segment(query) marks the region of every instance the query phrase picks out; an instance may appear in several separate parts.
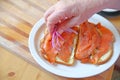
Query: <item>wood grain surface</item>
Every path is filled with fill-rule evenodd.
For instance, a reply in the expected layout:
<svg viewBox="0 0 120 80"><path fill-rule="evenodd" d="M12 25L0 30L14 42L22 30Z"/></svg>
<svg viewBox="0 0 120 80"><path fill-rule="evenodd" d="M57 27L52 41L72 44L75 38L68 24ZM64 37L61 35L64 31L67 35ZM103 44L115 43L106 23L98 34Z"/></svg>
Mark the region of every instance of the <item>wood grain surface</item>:
<svg viewBox="0 0 120 80"><path fill-rule="evenodd" d="M20 57L26 61L30 63L38 68L39 68L40 75L46 75L44 76L40 76L41 79L48 80L79 80L77 79L70 79L57 76L50 73L40 68L31 55L29 51L28 44L28 42L29 34L33 26L39 19L43 17L45 11L51 6L56 3L56 0L0 0L0 56L2 56L4 52L6 55L15 54L15 56L19 56ZM111 78L112 73L114 65L110 69L100 74L89 78L79 79L80 80L99 80L97 79L104 80L110 80ZM120 16L116 16L118 17L108 18L116 27L120 32ZM9 61L9 58L7 61L7 56L5 60L5 62ZM12 73L8 75L14 75L14 73ZM15 67L22 67L19 65ZM34 70L31 71L34 73ZM9 64L8 66L10 66ZM17 80L16 78L15 80ZM37 78L36 80L38 80Z"/></svg>
<svg viewBox="0 0 120 80"><path fill-rule="evenodd" d="M0 61L1 59L0 66L0 80L110 80L111 75L112 77L112 72L114 67L112 67L108 70L101 74L88 78L80 79L66 78L58 76L51 74L48 72L47 72L40 68L35 67L32 65L28 63L22 59L17 57L18 56L13 55L13 53L9 51L2 47L0 47ZM108 76L106 77L103 76Z"/></svg>

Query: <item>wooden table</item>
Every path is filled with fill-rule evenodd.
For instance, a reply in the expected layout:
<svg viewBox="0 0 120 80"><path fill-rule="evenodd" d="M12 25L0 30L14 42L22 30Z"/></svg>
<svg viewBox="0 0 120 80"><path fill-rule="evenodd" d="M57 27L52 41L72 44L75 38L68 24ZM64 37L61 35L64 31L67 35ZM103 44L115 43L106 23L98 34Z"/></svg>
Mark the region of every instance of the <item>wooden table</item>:
<svg viewBox="0 0 120 80"><path fill-rule="evenodd" d="M30 53L28 47L28 40L29 34L34 24L42 17L43 17L44 12L51 6L56 3L56 0L0 0L0 55L4 56L3 52L7 53L8 56L8 53L12 53L20 57L31 64L37 67L41 73L40 75L44 74L47 76L40 76L40 79L49 80L68 80L110 80L111 78L114 66L114 64L111 68L104 72L98 75L92 77L81 79L74 79L66 78L54 75L40 68L36 62L35 62ZM116 27L120 32L120 16L116 16L118 17L110 18L109 19ZM13 74L12 72L11 74Z"/></svg>

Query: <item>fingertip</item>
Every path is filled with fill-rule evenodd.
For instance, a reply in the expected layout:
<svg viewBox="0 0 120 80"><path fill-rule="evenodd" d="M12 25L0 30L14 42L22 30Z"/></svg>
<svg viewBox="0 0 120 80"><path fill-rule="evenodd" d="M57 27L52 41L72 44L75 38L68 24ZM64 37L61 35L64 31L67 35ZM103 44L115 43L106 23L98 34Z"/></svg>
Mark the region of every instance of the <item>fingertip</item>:
<svg viewBox="0 0 120 80"><path fill-rule="evenodd" d="M51 35L54 29L54 24L47 22L47 26L49 33L50 31Z"/></svg>

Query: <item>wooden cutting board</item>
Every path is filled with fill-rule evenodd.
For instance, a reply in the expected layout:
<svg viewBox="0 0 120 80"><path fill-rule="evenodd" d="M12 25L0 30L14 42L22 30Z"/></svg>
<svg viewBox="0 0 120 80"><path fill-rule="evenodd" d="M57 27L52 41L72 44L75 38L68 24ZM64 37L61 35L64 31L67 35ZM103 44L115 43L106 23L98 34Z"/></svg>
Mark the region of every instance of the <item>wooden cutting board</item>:
<svg viewBox="0 0 120 80"><path fill-rule="evenodd" d="M33 26L39 19L43 17L44 12L51 6L56 3L56 0L0 0L0 46L9 51L17 56L18 56L30 63L39 68L40 68L31 55L28 46L28 42L29 34ZM113 68L112 66L110 69L100 74L89 78L81 79L82 80L94 80L98 78L104 79L106 80L110 80L112 74ZM118 28L119 32L120 30L120 16L116 16L118 17L108 19ZM63 79L64 78L60 77L54 75L53 77L61 79ZM46 72L46 74L51 75L50 73ZM70 79L73 80L75 79ZM42 71L44 71L43 69Z"/></svg>
<svg viewBox="0 0 120 80"><path fill-rule="evenodd" d="M56 2L53 0L52 1L48 0L0 0L0 42L1 46L2 46L7 49L11 51L15 54L16 54L21 57L27 61L31 62L32 64L36 64L31 55L30 54L28 47L28 42L29 34L34 24L42 17L43 17L43 15L46 10L47 9Z"/></svg>

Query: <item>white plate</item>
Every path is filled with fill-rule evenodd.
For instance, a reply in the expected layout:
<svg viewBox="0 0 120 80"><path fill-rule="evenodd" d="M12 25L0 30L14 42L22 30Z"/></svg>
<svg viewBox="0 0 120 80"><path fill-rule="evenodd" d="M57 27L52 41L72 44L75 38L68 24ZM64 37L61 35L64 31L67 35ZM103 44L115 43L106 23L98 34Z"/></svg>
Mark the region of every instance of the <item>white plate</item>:
<svg viewBox="0 0 120 80"><path fill-rule="evenodd" d="M117 12L119 10L113 9L105 9L102 11L107 12Z"/></svg>
<svg viewBox="0 0 120 80"><path fill-rule="evenodd" d="M120 51L120 37L118 32L114 26L107 20L99 15L96 14L92 16L89 20L91 22L95 23L95 24L99 22L106 27L112 31L115 37L115 42L113 46L113 55L111 59L106 63L102 65L96 66L97 65L87 64L83 64L79 62L81 61L76 61L76 64L73 66L67 66L60 64L55 65L51 64L42 57L39 52L40 39L43 38L44 31L46 27L42 25L45 25L45 22L43 18L38 21L34 26L30 34L29 41L29 45L30 51L33 57L40 66L46 70L57 75L66 77L75 78L82 78L92 76L100 73L106 70L112 66L118 58Z"/></svg>

